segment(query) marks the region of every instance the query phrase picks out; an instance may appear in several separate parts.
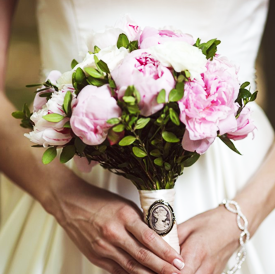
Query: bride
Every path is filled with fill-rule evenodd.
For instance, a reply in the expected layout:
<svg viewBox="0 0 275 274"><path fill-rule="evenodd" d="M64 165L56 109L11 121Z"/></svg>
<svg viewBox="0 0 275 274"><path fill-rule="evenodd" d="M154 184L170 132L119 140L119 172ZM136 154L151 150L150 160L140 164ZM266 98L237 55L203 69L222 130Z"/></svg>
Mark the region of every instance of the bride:
<svg viewBox="0 0 275 274"><path fill-rule="evenodd" d="M79 173L72 162L68 168L56 162L44 167L41 161L41 150L32 149L28 140L23 138L23 132L10 114L15 110L4 94L4 79L10 26L16 0L1 1L0 6L1 29L0 34L0 142L1 196L0 274L63 274L146 273L220 274L225 268L235 264L234 252L238 249L240 233L235 215L218 204L225 198L236 201L249 222L248 229L252 237L247 246L247 259L238 274L274 274L275 216L275 162L274 132L262 110L254 102L252 106L257 130L253 141L250 137L235 144L244 156L236 155L217 140L208 152L202 156L198 163L185 171L176 183L176 202L175 206L181 250L179 255L143 223L136 190L130 183L97 167L87 175ZM97 31L108 25L113 25L118 18L128 12L142 26L148 25L157 27L171 25L206 41L212 38L218 38L223 42L219 47L219 54L227 56L240 67L239 76L241 82L250 79L254 91L254 65L266 17L268 6L268 0L150 0L115 0L98 1L76 0L38 0L37 13L40 37L43 78L52 68L64 72L69 70L69 61L85 50L84 37L93 29Z"/></svg>

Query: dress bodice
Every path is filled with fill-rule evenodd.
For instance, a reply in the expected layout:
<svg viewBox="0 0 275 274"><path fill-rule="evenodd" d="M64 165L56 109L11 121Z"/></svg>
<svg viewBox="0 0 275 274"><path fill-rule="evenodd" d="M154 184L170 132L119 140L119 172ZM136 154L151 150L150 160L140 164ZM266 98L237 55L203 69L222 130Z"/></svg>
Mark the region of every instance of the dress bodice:
<svg viewBox="0 0 275 274"><path fill-rule="evenodd" d="M38 0L38 19L41 47L42 67L44 75L54 68L64 72L70 69L70 63L72 59L79 59L77 55L85 49L85 37L92 29L96 31L102 30L107 26L112 26L121 17L127 13L142 27L149 25L155 27L172 26L186 33L192 34L195 38L199 37L204 41L214 38L219 38L222 42L219 48L219 53L226 56L241 68L239 75L241 81L249 80L254 82L254 66L266 18L268 7L268 0L172 0L141 0L137 1L131 0L107 0L103 2L90 0Z"/></svg>

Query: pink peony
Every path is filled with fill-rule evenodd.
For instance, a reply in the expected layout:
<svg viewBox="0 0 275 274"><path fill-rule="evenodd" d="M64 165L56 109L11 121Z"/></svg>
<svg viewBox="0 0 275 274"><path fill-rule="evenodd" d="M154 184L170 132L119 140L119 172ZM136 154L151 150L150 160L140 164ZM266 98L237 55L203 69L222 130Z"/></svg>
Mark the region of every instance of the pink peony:
<svg viewBox="0 0 275 274"><path fill-rule="evenodd" d="M51 98L46 104L48 110L48 114L54 113L59 114L65 117L66 115L63 109L63 105L65 96L68 91L69 91L72 93L73 97L74 100L75 98L75 89L71 86L73 85L64 85L62 89L57 92L55 92L53 93Z"/></svg>
<svg viewBox="0 0 275 274"><path fill-rule="evenodd" d="M186 131L183 138L182 144L183 148L189 151L195 151L201 154L205 152L215 139L218 131L221 136L226 133L235 131L237 127L237 122L235 116L235 101L239 92L239 85L236 68L227 61L227 59L216 57L211 61L206 62L207 71L201 75L202 79L195 79L187 83L186 82L184 97L179 101L180 115L180 119L186 126Z"/></svg>
<svg viewBox="0 0 275 274"><path fill-rule="evenodd" d="M42 109L42 108L47 102L46 98L44 97L40 97L40 94L52 92L54 92L54 89L52 88L48 88L50 89L40 92L36 93L36 94L33 105L34 109L34 111L38 111L38 110ZM50 80L52 84L56 85L57 83L58 78L62 75L61 74L59 71L55 70L51 71L45 81ZM44 87L43 85L42 88Z"/></svg>
<svg viewBox="0 0 275 274"><path fill-rule="evenodd" d="M109 129L113 126L105 122L109 119L121 116L121 109L117 106L116 101L111 95L108 85L97 87L89 85L84 88L80 93L77 99L73 108L71 119L70 123L73 131L85 144L90 145L99 145L106 139Z"/></svg>
<svg viewBox="0 0 275 274"><path fill-rule="evenodd" d="M115 68L111 74L117 86L118 92L118 98L120 99L123 97L128 86L134 85L139 92L141 96L141 101L139 105L142 115L147 116L151 115L155 113L163 107L163 104L158 104L156 98L161 89L165 89L167 96L169 92L173 89L175 85L175 81L170 70L167 68L161 65L159 61L153 58L149 52L145 50L136 50L131 53Z"/></svg>
<svg viewBox="0 0 275 274"><path fill-rule="evenodd" d="M250 108L246 106L242 111L237 119L237 128L235 131L227 133L228 138L232 139L233 140L240 140L246 138L249 133L253 132L256 127L251 120L251 113Z"/></svg>
<svg viewBox="0 0 275 274"><path fill-rule="evenodd" d="M145 27L141 34L139 38L139 48L144 49L161 44L168 42L179 41L187 42L188 44L193 45L195 42L192 36L187 34L179 33L175 33L174 31L170 30L158 30L154 28L150 27Z"/></svg>
<svg viewBox="0 0 275 274"><path fill-rule="evenodd" d="M39 145L43 145L44 147L51 146L62 146L68 143L72 138L71 129L64 128L64 124L69 120L69 118L65 118L61 121L57 123L49 122L42 117L48 114L48 110L46 106L44 108L32 114L31 119L34 123L34 130L28 134L24 134L31 141Z"/></svg>
<svg viewBox="0 0 275 274"><path fill-rule="evenodd" d="M34 112L31 118L34 124L34 130L28 134L24 135L32 141L37 144L42 145L46 147L50 145L53 146L62 146L68 143L72 138L72 134L71 129L64 128L64 124L69 121L69 117L67 117L63 109L64 97L68 90L73 94L73 98L75 98L74 90L71 85L65 85L62 90L58 91L59 92L54 91L51 98L44 104L42 108ZM53 113L61 115L65 118L58 123L46 121L43 117L49 114L53 114Z"/></svg>

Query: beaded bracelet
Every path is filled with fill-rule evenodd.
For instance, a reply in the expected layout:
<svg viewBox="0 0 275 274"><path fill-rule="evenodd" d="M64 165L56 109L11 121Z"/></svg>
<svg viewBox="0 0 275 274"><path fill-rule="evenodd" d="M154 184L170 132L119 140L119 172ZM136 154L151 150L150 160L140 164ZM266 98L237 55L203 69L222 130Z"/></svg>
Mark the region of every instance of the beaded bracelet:
<svg viewBox="0 0 275 274"><path fill-rule="evenodd" d="M240 248L237 254L236 259L236 264L231 269L227 271L222 273L223 274L233 274L240 270L242 265L246 258L247 253L246 250L246 244L249 240L250 238L250 234L247 229L248 225L248 223L247 219L241 211L240 207L237 202L236 202L232 200L228 200L224 199L220 205L224 205L226 209L233 213L237 214L237 223L239 228L242 232L241 231L239 242L240 240Z"/></svg>

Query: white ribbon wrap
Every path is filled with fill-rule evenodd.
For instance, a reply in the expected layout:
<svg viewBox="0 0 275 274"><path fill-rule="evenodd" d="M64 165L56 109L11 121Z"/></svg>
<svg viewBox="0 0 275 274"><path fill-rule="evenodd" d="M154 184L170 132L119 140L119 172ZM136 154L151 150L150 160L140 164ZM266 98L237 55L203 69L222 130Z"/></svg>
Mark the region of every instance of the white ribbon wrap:
<svg viewBox="0 0 275 274"><path fill-rule="evenodd" d="M173 209L174 204L175 190L176 189L164 189L160 190L139 190L141 206L143 210L144 218L144 219L147 224L146 216L147 218L148 211L151 205L155 202L159 200L164 200L164 202L168 202ZM179 253L180 253L179 241L178 236L177 230L177 226L176 221L172 229L167 235L163 236L163 239Z"/></svg>

